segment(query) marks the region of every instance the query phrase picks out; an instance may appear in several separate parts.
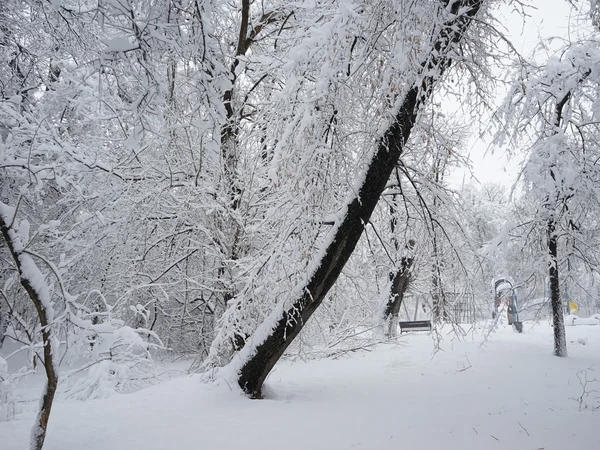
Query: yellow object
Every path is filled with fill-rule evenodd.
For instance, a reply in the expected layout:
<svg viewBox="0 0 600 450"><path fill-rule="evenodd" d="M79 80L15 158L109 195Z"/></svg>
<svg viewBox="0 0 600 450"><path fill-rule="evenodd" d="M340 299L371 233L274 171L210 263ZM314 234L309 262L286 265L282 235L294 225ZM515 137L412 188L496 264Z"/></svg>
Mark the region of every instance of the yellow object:
<svg viewBox="0 0 600 450"><path fill-rule="evenodd" d="M570 314L573 315L577 313L579 309L577 305L573 302L569 302L569 306Z"/></svg>

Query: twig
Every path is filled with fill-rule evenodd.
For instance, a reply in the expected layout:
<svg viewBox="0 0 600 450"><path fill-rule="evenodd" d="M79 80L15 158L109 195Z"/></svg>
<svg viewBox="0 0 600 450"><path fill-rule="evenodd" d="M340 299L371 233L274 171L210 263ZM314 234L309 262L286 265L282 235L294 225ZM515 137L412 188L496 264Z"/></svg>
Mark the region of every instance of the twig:
<svg viewBox="0 0 600 450"><path fill-rule="evenodd" d="M472 368L472 366L468 357L465 352L465 357L469 365L458 370L455 372L458 373L463 372L471 368Z"/></svg>
<svg viewBox="0 0 600 450"><path fill-rule="evenodd" d="M520 422L521 421L517 421L521 428L526 432L527 436L531 436L530 435L528 431Z"/></svg>

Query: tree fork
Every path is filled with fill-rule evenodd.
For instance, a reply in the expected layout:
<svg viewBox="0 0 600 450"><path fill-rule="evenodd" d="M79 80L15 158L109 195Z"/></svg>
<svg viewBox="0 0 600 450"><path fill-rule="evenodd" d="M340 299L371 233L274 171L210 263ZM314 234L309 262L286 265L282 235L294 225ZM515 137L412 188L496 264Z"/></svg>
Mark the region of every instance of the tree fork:
<svg viewBox="0 0 600 450"><path fill-rule="evenodd" d="M451 65L451 59L444 53L452 46L458 43L483 4L483 0L448 0L442 2L443 7L456 16L442 25L428 59L422 64L419 79L405 95L401 105L392 123L381 138L357 195L348 205L345 216L333 233L316 270L310 275L301 293L291 306L280 315L269 335L254 348L244 348L242 352L247 354L238 374L238 384L251 398L262 398L262 385L275 364L321 303L329 290L334 284L358 242L367 223L408 140L421 105L430 97L435 83ZM253 345L251 338L246 345Z"/></svg>

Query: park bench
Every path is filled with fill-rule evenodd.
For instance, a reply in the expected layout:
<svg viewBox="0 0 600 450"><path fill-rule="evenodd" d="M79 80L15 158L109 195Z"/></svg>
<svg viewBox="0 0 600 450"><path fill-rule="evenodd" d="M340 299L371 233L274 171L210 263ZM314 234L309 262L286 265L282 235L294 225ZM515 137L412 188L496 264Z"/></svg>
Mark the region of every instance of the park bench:
<svg viewBox="0 0 600 450"><path fill-rule="evenodd" d="M399 324L401 331L401 335L403 332L414 331L429 331L433 328L430 320L422 320L420 321L400 321Z"/></svg>

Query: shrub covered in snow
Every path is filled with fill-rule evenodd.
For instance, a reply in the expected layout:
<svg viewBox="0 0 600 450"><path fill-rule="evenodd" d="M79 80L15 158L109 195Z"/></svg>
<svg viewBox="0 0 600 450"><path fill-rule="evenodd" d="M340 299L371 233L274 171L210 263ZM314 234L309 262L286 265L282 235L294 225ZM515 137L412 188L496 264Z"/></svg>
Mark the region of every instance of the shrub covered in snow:
<svg viewBox="0 0 600 450"><path fill-rule="evenodd" d="M67 373L67 377L80 373L82 369L89 368L84 377L77 379L67 391L69 397L82 400L89 399L105 398L117 392L130 392L157 381L154 364L150 354L151 348L161 348L162 344L152 332L144 329L134 329L124 325L119 320L112 320L108 323L95 325L84 331L87 335L85 339L73 338L73 344L81 347L73 354L84 357L89 363L84 363L84 367ZM149 342L145 337L155 338L158 343Z"/></svg>

